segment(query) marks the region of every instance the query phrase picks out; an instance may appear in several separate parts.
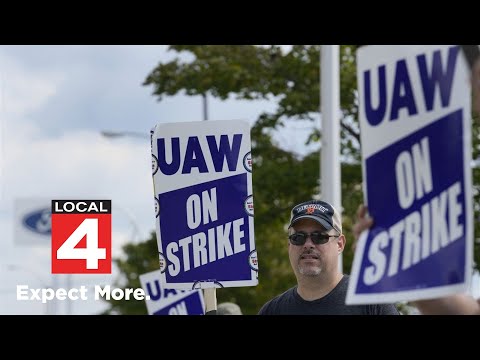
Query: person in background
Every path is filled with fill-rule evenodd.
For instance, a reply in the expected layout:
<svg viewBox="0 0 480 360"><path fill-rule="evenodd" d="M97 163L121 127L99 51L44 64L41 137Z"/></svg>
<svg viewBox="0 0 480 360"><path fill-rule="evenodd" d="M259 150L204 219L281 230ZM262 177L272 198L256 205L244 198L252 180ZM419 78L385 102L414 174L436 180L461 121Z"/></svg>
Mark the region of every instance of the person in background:
<svg viewBox="0 0 480 360"><path fill-rule="evenodd" d="M258 315L400 315L395 306L391 304L345 305L345 300L348 286L349 276L339 271L339 257L344 249L346 241L345 236L342 232L342 226L340 214L332 205L324 201L310 200L294 206L292 210L288 230L288 252L291 265L297 280L297 285L293 287L264 304L259 311Z"/></svg>
<svg viewBox="0 0 480 360"><path fill-rule="evenodd" d="M456 294L454 295L432 299L418 300L412 303L423 315L471 315L473 314L480 315L480 299L476 300L471 296L467 294ZM353 228L353 232L355 239L355 245L363 231L371 227L374 223L374 219L368 215L368 208L362 204L357 208L356 221Z"/></svg>
<svg viewBox="0 0 480 360"><path fill-rule="evenodd" d="M237 304L230 302L224 302L219 304L218 303L216 315L243 315L241 310L239 306Z"/></svg>

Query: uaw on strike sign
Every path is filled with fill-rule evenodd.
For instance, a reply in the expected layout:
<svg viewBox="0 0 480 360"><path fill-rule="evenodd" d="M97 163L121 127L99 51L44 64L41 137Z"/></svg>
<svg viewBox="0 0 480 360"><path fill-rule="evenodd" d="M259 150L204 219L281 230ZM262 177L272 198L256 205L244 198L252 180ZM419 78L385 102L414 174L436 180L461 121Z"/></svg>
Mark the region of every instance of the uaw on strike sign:
<svg viewBox="0 0 480 360"><path fill-rule="evenodd" d="M146 294L148 295L145 299L147 309L149 315L204 315L205 311L204 299L203 297L202 290L180 290L163 288L160 283L159 279L161 272L159 269L151 272L145 273L139 276L142 287Z"/></svg>
<svg viewBox="0 0 480 360"><path fill-rule="evenodd" d="M414 46L369 46L359 49L358 57L359 118L360 122L365 201L376 224L369 231L363 233L357 246L347 298L348 304L389 302L437 297L467 290L471 276L473 227L471 177L471 111L470 76L467 65L459 46L436 45L430 46L418 45Z"/></svg>
<svg viewBox="0 0 480 360"><path fill-rule="evenodd" d="M160 279L164 288L187 289L251 286L257 285L258 265L254 237L252 177L250 127L248 122L232 120L158 124L152 132L152 165L156 210L156 227L161 275Z"/></svg>

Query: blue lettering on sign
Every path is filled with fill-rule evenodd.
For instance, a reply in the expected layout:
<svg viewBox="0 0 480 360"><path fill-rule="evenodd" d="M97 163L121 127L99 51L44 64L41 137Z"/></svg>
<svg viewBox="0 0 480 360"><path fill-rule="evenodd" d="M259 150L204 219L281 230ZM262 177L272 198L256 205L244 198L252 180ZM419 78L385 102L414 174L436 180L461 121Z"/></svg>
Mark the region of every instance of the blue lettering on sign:
<svg viewBox="0 0 480 360"><path fill-rule="evenodd" d="M232 149L230 149L229 141L227 135L222 135L220 139L220 144L221 145L217 146L215 136L207 136L207 139L210 151L216 172L221 172L223 167L224 159L226 158L229 170L230 171L235 171L238 160L239 152L241 144L242 134L234 134L233 140ZM226 156L227 153L230 156Z"/></svg>
<svg viewBox="0 0 480 360"><path fill-rule="evenodd" d="M439 119L435 122L379 151L366 160L366 172L368 176L367 190L369 209L376 221L376 227L370 231L365 244L366 257L362 260L356 293L388 292L399 290L412 290L417 288L420 282L429 287L458 284L465 280L465 251L467 231L466 204L465 202L463 142L450 139L462 139L464 135L463 122L463 110L457 110ZM440 268L438 264L451 264Z"/></svg>
<svg viewBox="0 0 480 360"><path fill-rule="evenodd" d="M378 108L374 109L371 103L371 93L370 74L370 70L364 72L364 83L365 105L366 116L369 123L373 126L380 124L384 117L386 109L386 68L384 64L378 68L379 95L379 103Z"/></svg>
<svg viewBox="0 0 480 360"><path fill-rule="evenodd" d="M43 235L51 235L51 208L46 208L44 209L36 210L31 213L27 214L23 219L23 224L30 230L36 233Z"/></svg>
<svg viewBox="0 0 480 360"><path fill-rule="evenodd" d="M448 54L446 68L442 64L441 50L437 50L433 54L430 68L427 64L426 54L417 55L416 59L422 85L423 97L426 110L430 111L434 108L435 90L438 86L440 92L441 104L443 108L449 107L454 72L459 50L458 46L448 48ZM394 79L391 102L391 109L388 121L393 121L399 118L399 110L406 108L410 116L414 115L418 113L417 107L406 60L402 59L396 62ZM387 107L387 94L386 65L380 65L377 70L378 72L378 104L375 108L372 104L371 83L371 74L369 69L363 73L365 101L365 110L368 123L372 126L377 126L384 120Z"/></svg>
<svg viewBox="0 0 480 360"><path fill-rule="evenodd" d="M165 139L161 138L157 139L158 154L157 159L158 157L158 164L159 168L163 174L167 175L171 175L175 174L178 170L180 165L180 153L179 138L175 137L171 139L171 148L172 160L170 164L166 162L165 153ZM159 155L162 154L162 156Z"/></svg>
<svg viewBox="0 0 480 360"><path fill-rule="evenodd" d="M459 47L451 47L448 54L447 68L445 72L443 70L440 50L435 51L433 55L433 61L432 70L429 76L426 61L425 54L417 56L417 59L423 90L426 107L428 111L432 111L436 85L438 82L441 97L442 107L446 107L449 105L454 72Z"/></svg>
<svg viewBox="0 0 480 360"><path fill-rule="evenodd" d="M392 103L390 115L390 119L394 120L398 119L398 114L400 109L406 107L410 116L414 115L418 113L414 97L406 62L405 60L399 60L396 67L394 87L393 92L392 99ZM403 91L404 95L401 95Z"/></svg>
<svg viewBox="0 0 480 360"><path fill-rule="evenodd" d="M214 279L219 282L250 279L251 273L248 259L251 251L250 244L249 216L244 207L245 201L248 197L247 190L247 173L237 175L168 192L159 195L161 209L169 209L159 218L161 231L162 245L161 252L165 254L168 264L167 270L165 275L168 282L193 282L205 279Z"/></svg>
<svg viewBox="0 0 480 360"><path fill-rule="evenodd" d="M168 314L171 315L188 315L187 306L184 300L175 306L170 308Z"/></svg>
<svg viewBox="0 0 480 360"><path fill-rule="evenodd" d="M146 285L147 291L147 295L149 295L151 300L156 301L157 301L163 298L164 299L185 292L185 290L181 290L169 289L167 288L163 289L160 287L160 283L159 280L155 280L152 285L149 281Z"/></svg>
<svg viewBox="0 0 480 360"><path fill-rule="evenodd" d="M182 174L191 173L192 167L197 167L200 173L204 173L208 172L208 170L203 153L201 147L200 143L197 137L193 136L194 137L189 137L185 154L183 166L182 170Z"/></svg>
<svg viewBox="0 0 480 360"><path fill-rule="evenodd" d="M202 148L201 143L197 136L189 136L186 148L183 154L180 145L180 140L177 136L170 139L171 160L168 164L166 157L166 145L164 137L157 139L158 164L161 172L165 175L174 175L179 171L182 157L183 159L182 174L190 174L193 168L197 168L200 173L206 173L213 170L208 168L205 158L205 153L209 153L214 167L214 172L222 172L224 163L226 160L229 171L236 171L242 138L242 134L234 134L231 146L229 140L228 135L221 135L218 144L215 136L206 136L208 146L208 150Z"/></svg>
<svg viewBox="0 0 480 360"><path fill-rule="evenodd" d="M153 313L155 315L204 315L204 308L198 291L194 291L191 295L189 295Z"/></svg>
<svg viewBox="0 0 480 360"><path fill-rule="evenodd" d="M150 296L150 301L156 302L155 308L161 307L161 308L152 313L155 315L204 315L204 307L201 298L201 293L197 290L194 291L190 290L181 290L162 288L159 280L155 279L155 280L146 282L144 285L146 289L146 295ZM168 304L169 299L174 302ZM167 305L161 305L167 303Z"/></svg>

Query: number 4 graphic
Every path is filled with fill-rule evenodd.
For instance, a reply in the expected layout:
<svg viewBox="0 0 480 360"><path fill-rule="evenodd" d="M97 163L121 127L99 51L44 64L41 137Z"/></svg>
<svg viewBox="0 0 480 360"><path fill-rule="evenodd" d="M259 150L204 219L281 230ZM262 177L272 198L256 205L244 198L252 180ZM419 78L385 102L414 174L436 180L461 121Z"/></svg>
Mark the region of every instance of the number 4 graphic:
<svg viewBox="0 0 480 360"><path fill-rule="evenodd" d="M57 250L57 258L65 260L70 259L86 259L86 269L98 269L98 260L102 259L106 259L106 248L98 248L98 219L85 219L68 238ZM86 235L86 248L74 248L83 238Z"/></svg>

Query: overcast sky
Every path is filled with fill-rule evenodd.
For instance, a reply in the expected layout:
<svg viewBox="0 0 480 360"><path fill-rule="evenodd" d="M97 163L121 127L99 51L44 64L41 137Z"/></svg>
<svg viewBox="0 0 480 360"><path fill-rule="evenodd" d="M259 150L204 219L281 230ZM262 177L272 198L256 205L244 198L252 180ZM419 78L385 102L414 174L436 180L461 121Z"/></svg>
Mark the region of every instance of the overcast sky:
<svg viewBox="0 0 480 360"><path fill-rule="evenodd" d="M181 95L158 101L151 94L153 88L142 86L144 79L157 64L172 59L176 53L166 51L167 46L0 46L0 234L0 314L41 314L47 311L46 306L38 302L16 300L16 284L25 284L35 288L50 286L56 281L59 287L67 287L67 275L58 275L55 281L50 273L50 245L43 247L17 246L14 241L13 218L15 199L26 198L38 201L54 199L86 199L95 198L112 199L113 256L121 256L121 246L133 238L145 240L154 229L154 205L152 199L151 160L148 133L156 123L187 121L201 121L203 116L201 98ZM251 102L230 100L225 102L209 98L209 119L214 120L245 119L253 123L260 112L275 110L275 103L266 101ZM307 134L315 124L299 123L279 133L276 139L287 149L303 153L309 150L302 146ZM57 304L56 313L91 314L105 309L106 304L99 301L79 301L72 302L70 309L64 301ZM111 275L72 275L71 286L112 283L119 275L115 270ZM112 139L101 136L101 130L136 132L145 136Z"/></svg>

